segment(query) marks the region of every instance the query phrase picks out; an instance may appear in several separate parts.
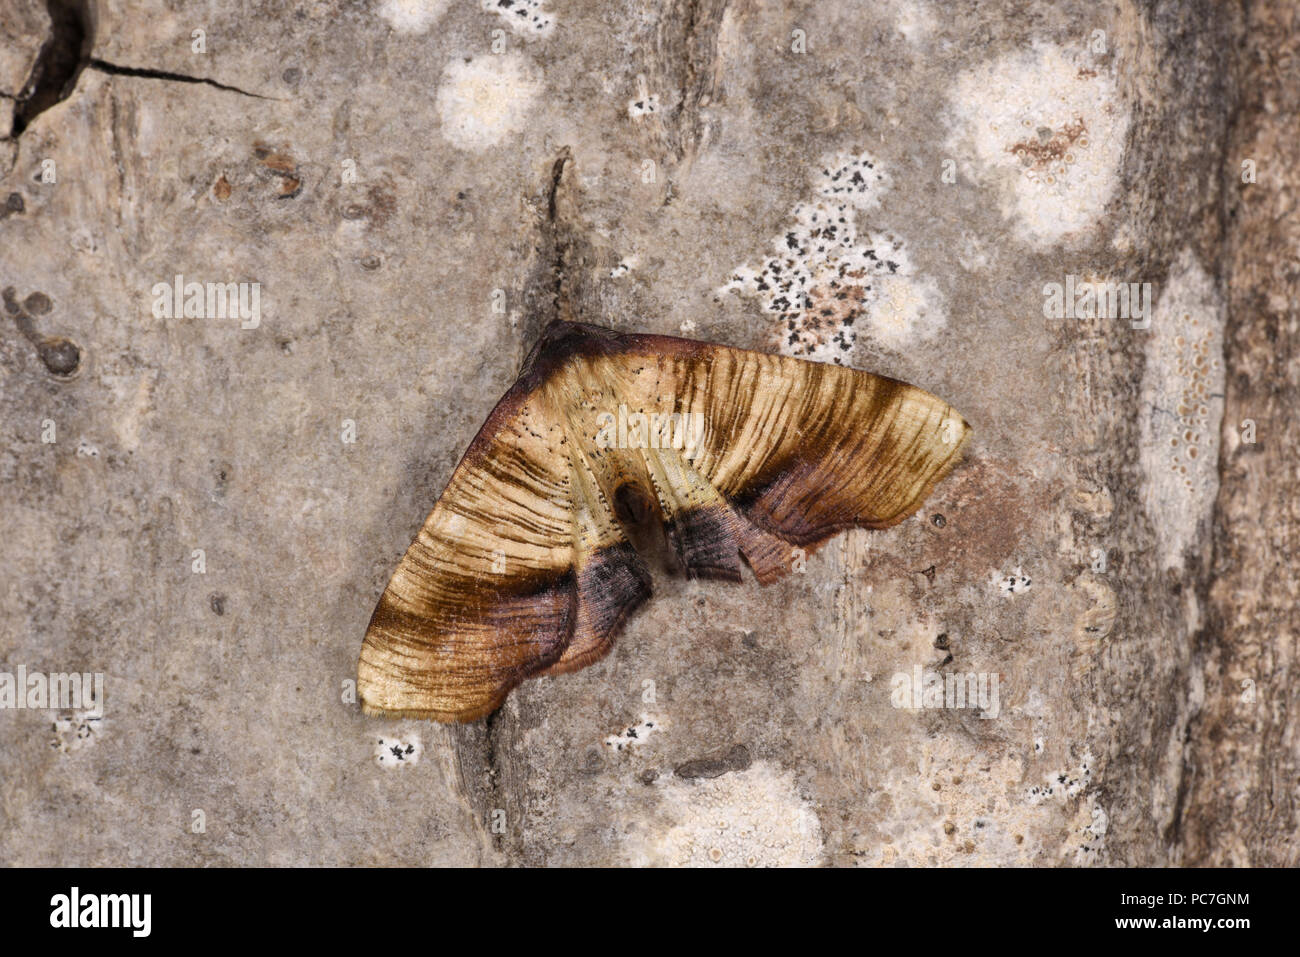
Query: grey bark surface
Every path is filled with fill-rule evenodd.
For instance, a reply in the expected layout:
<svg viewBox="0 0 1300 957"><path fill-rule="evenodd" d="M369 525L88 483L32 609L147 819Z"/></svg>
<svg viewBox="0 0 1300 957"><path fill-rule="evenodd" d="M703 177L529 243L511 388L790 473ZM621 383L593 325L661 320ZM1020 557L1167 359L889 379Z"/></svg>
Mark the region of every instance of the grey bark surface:
<svg viewBox="0 0 1300 957"><path fill-rule="evenodd" d="M1286 3L986 3L694 0L522 4L539 20L513 21L472 0L279 4L100 3L76 21L77 4L6 0L0 55L0 315L0 482L3 488L0 672L103 672L105 714L0 709L0 860L16 864L1164 865L1297 863L1297 721L1292 689L1296 636L1296 181L1287 159L1297 134L1296 15ZM839 535L787 579L765 588L655 577L655 595L602 662L576 674L525 683L490 719L459 727L362 717L349 684L370 612L397 561L540 329L553 317L834 359L920 385L958 407L976 430L967 458L915 517L888 531ZM1070 277L1152 284L1150 328L1120 318L1046 318L1044 286ZM260 284L261 320L156 314L157 285L183 281ZM895 687L915 670L998 678L997 709L900 707ZM773 265L810 275L808 305L784 309L751 279ZM826 291L838 257L897 261L897 270L857 280L847 305ZM813 209L844 216L832 254L801 246ZM839 192L839 169L880 176L863 192Z"/></svg>

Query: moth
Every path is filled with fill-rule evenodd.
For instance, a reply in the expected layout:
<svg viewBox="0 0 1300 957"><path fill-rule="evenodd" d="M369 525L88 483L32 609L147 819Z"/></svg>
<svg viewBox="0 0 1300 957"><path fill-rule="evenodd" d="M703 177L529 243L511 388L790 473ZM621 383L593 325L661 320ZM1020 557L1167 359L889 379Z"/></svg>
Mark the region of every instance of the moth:
<svg viewBox="0 0 1300 957"><path fill-rule="evenodd" d="M652 593L644 551L653 554L656 534L662 555L686 577L742 582L742 560L761 584L772 583L837 532L851 527L886 528L913 514L958 460L971 428L946 402L912 385L854 369L673 337L625 334L594 325L558 320L548 326L524 362L520 377L486 418L379 599L363 642L358 667L358 694L365 714L467 722L492 713L525 678L576 671L604 657L625 621Z"/></svg>

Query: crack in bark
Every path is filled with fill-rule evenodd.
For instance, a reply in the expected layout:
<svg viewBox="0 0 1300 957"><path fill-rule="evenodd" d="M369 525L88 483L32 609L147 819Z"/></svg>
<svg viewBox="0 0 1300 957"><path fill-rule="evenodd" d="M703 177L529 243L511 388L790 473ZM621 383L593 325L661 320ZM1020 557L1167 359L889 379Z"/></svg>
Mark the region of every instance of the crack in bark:
<svg viewBox="0 0 1300 957"><path fill-rule="evenodd" d="M266 100L277 100L277 98L249 91L205 77L196 77L158 69L126 66L112 63L96 58L90 58L86 65L88 68L111 75L153 79L175 82L204 85L221 90L236 93L248 97Z"/></svg>
<svg viewBox="0 0 1300 957"><path fill-rule="evenodd" d="M94 38L94 18L87 0L46 0L47 12L51 22L51 33L42 45L31 73L19 96L14 98L15 106L10 134L5 138L15 142L36 117L70 95L88 59Z"/></svg>
<svg viewBox="0 0 1300 957"><path fill-rule="evenodd" d="M553 164L547 206L547 229L550 234L552 248L551 267L554 274L553 295L551 318L571 318L571 307L567 300L564 286L567 270L567 260L569 245L563 233L562 224L557 226L558 209L561 186L566 168L572 159L570 150L566 148Z"/></svg>
<svg viewBox="0 0 1300 957"><path fill-rule="evenodd" d="M485 719L485 746L484 750L485 772L487 779L487 794L490 799L487 810L494 815L498 809L505 812L507 827L505 832L494 832L492 828L488 827L488 839L495 850L505 853L506 835L510 833L509 822L508 796L503 798L503 792L507 790L502 778L508 777L508 770L503 765L502 755L509 746L509 738L517 736L511 734L510 729L502 727L502 713L500 708Z"/></svg>
<svg viewBox="0 0 1300 957"><path fill-rule="evenodd" d="M553 163L548 198L548 221L553 225L557 216L557 202L559 190L565 167L571 160L571 151L566 147L563 152Z"/></svg>
<svg viewBox="0 0 1300 957"><path fill-rule="evenodd" d="M253 98L268 100L281 99L249 91L208 78L196 77L165 70L119 65L91 56L95 40L95 15L89 0L45 0L51 24L50 34L42 45L30 76L17 97L2 96L15 104L10 132L3 140L15 142L38 116L72 94L83 71L89 68L108 75L134 77L203 85Z"/></svg>
<svg viewBox="0 0 1300 957"><path fill-rule="evenodd" d="M521 360L546 325L554 319L591 321L596 310L596 292L590 283L587 270L595 255L588 228L579 215L572 193L573 156L569 147L564 147L552 163L545 183L544 208L538 215L534 265L523 292L523 320L518 331Z"/></svg>
<svg viewBox="0 0 1300 957"><path fill-rule="evenodd" d="M454 752L452 756L458 779L454 783L473 818L473 827L480 840L480 859L486 853L508 863L517 863L522 853L522 837L515 823L522 818L522 809L515 807L526 800L526 773L516 766L512 756L519 751L520 733L517 720L509 720L504 707L476 723L451 725L448 739ZM505 831L496 831L494 818L497 811L505 812ZM512 794L524 794L520 800L512 801Z"/></svg>

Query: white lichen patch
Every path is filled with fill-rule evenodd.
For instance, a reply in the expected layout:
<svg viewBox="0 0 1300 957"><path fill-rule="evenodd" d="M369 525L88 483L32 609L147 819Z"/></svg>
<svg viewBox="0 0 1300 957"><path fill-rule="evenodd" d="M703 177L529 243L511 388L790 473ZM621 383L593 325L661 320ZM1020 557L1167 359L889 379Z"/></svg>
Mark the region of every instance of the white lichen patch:
<svg viewBox="0 0 1300 957"><path fill-rule="evenodd" d="M605 738L604 745L611 750L617 752L622 752L643 743L654 734L660 732L664 729L664 721L659 716L643 713L637 722Z"/></svg>
<svg viewBox="0 0 1300 957"><path fill-rule="evenodd" d="M468 60L454 59L444 70L437 96L437 104L443 136L457 147L469 151L480 151L498 144L523 127L543 86L539 73L520 53L513 52L499 55L486 54Z"/></svg>
<svg viewBox="0 0 1300 957"><path fill-rule="evenodd" d="M639 74L636 78L636 95L628 101L627 110L629 118L633 120L638 120L642 117L660 112L660 103L658 95L650 92L648 81L644 74Z"/></svg>
<svg viewBox="0 0 1300 957"><path fill-rule="evenodd" d="M416 35L426 33L446 10L450 0L382 0L377 9L378 14L397 32Z"/></svg>
<svg viewBox="0 0 1300 957"><path fill-rule="evenodd" d="M628 101L627 110L629 118L636 120L643 116L655 114L660 111L659 99L657 95L651 94L643 94Z"/></svg>
<svg viewBox="0 0 1300 957"><path fill-rule="evenodd" d="M75 453L77 457L97 458L101 455L98 447L84 439L80 439Z"/></svg>
<svg viewBox="0 0 1300 957"><path fill-rule="evenodd" d="M1044 776L1043 784L1031 786L1026 792L1025 796L1028 803L1036 806L1052 799L1065 800L1077 797L1085 791L1091 782L1095 761L1090 751L1086 751L1076 767L1056 770Z"/></svg>
<svg viewBox="0 0 1300 957"><path fill-rule="evenodd" d="M637 264L637 258L633 256L625 257L615 266L609 271L610 278L618 279L628 275Z"/></svg>
<svg viewBox="0 0 1300 957"><path fill-rule="evenodd" d="M846 204L863 211L875 209L880 205L880 196L891 184L872 156L865 153L856 156L848 153L841 153L829 159L822 167L816 188L817 195L824 199Z"/></svg>
<svg viewBox="0 0 1300 957"><path fill-rule="evenodd" d="M814 186L814 198L793 207L790 226L773 240L774 253L756 267L746 265L736 270L720 292L732 291L760 297L764 311L774 317L774 340L783 354L845 364L861 330L886 347L900 349L917 340L931 338L946 324L940 295L934 283L917 279L901 238L885 233L873 234L859 228L858 215L879 207L881 193L890 183L870 154L834 156L821 167Z"/></svg>
<svg viewBox="0 0 1300 957"><path fill-rule="evenodd" d="M1109 817L1094 795L1090 794L1082 804L1074 820L1075 832L1072 840L1068 840L1063 850L1067 853L1073 851L1074 863L1081 865L1096 863L1099 859L1104 848L1109 824Z"/></svg>
<svg viewBox="0 0 1300 957"><path fill-rule="evenodd" d="M1120 161L1130 120L1130 109L1120 94L1112 68L1085 52L1071 53L1057 45L1038 42L1028 49L982 64L958 77L951 102L958 119L948 148L960 156L974 155L974 162L965 162L963 171L977 182L990 183L1000 190L1003 214L1015 220L1024 240L1056 242L1094 226L1117 189Z"/></svg>
<svg viewBox="0 0 1300 957"><path fill-rule="evenodd" d="M1158 537L1163 569L1182 567L1185 549L1196 540L1198 529L1208 528L1218 488L1218 460L1224 389L1223 336L1224 308L1213 283L1190 251L1184 251L1173 266L1152 317L1148 337L1141 400L1141 463L1144 476L1143 502Z"/></svg>
<svg viewBox="0 0 1300 957"><path fill-rule="evenodd" d="M103 721L102 717L82 712L63 712L52 722L53 738L50 746L61 753L73 753L96 744L103 730Z"/></svg>
<svg viewBox="0 0 1300 957"><path fill-rule="evenodd" d="M486 11L495 13L506 22L512 31L521 36L538 37L547 37L552 33L555 23L553 15L543 9L543 0L480 0L482 8Z"/></svg>
<svg viewBox="0 0 1300 957"><path fill-rule="evenodd" d="M389 768L404 766L412 766L418 763L422 750L420 736L413 733L405 736L389 738L385 737L378 738L374 750L375 761L382 767Z"/></svg>
<svg viewBox="0 0 1300 957"><path fill-rule="evenodd" d="M1024 573L1022 567L1016 567L1009 575L995 570L992 576L992 583L1003 597L1009 597L1026 592L1032 587L1032 579Z"/></svg>
<svg viewBox="0 0 1300 957"><path fill-rule="evenodd" d="M622 835L622 852L628 864L638 866L752 867L757 866L816 866L822 855L821 825L812 805L801 796L793 773L758 760L745 771L726 773L714 779L661 777L653 787L659 802L649 825L629 829Z"/></svg>

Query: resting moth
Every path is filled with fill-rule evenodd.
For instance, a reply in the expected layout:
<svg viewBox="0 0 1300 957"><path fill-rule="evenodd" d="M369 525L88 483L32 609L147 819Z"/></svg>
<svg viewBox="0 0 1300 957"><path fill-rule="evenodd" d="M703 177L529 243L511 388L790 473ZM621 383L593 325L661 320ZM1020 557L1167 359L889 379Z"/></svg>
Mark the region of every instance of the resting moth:
<svg viewBox="0 0 1300 957"><path fill-rule="evenodd" d="M649 569L634 544L637 525L662 528L669 556L686 576L741 582L742 558L762 585L790 571L792 561L848 527L886 528L913 514L957 461L970 427L947 403L912 385L858 370L672 337L623 334L598 326L558 320L549 324L525 361L519 379L500 400L470 445L379 600L364 638L358 668L358 693L365 713L467 722L491 713L526 678L575 671L604 657L628 616L651 596Z"/></svg>

